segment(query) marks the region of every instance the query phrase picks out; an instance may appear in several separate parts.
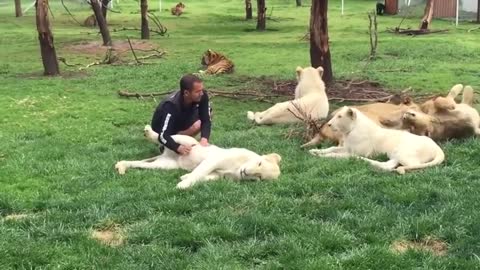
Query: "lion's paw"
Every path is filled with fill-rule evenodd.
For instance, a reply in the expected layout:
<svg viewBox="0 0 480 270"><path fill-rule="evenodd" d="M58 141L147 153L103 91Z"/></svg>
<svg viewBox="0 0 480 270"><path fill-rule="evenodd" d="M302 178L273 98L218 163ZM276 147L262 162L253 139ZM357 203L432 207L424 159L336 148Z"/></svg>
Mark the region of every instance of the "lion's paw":
<svg viewBox="0 0 480 270"><path fill-rule="evenodd" d="M115 168L120 175L124 175L127 169L127 167L125 161L120 161L116 163Z"/></svg>
<svg viewBox="0 0 480 270"><path fill-rule="evenodd" d="M398 173L402 175L406 173L404 172L406 172L404 167L402 166L396 168L397 173Z"/></svg>
<svg viewBox="0 0 480 270"><path fill-rule="evenodd" d="M256 120L255 119L255 115L254 112L250 111L248 111L247 114L247 118L252 121Z"/></svg>
<svg viewBox="0 0 480 270"><path fill-rule="evenodd" d="M184 181L179 182L176 187L177 189L181 189L183 190L188 188L192 186L193 184L192 182L187 180L182 180Z"/></svg>
<svg viewBox="0 0 480 270"><path fill-rule="evenodd" d="M323 151L320 149L312 149L308 151L309 153L315 156L321 156L323 155Z"/></svg>

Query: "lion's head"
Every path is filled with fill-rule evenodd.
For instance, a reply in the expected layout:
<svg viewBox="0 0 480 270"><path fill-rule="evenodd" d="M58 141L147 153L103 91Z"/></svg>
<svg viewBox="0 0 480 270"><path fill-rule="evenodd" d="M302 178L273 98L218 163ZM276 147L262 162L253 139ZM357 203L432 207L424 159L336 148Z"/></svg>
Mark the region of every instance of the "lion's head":
<svg viewBox="0 0 480 270"><path fill-rule="evenodd" d="M240 174L243 179L262 180L275 180L279 177L280 173L280 169L279 164L281 160L281 156L275 153L271 153L273 154L264 155L257 157L259 158L252 159L243 164L240 168Z"/></svg>
<svg viewBox="0 0 480 270"><path fill-rule="evenodd" d="M332 117L330 121L327 123L330 128L335 132L337 131L343 133L347 133L351 131L354 127L357 117L360 112L357 109L346 106L345 106L337 110L337 111Z"/></svg>

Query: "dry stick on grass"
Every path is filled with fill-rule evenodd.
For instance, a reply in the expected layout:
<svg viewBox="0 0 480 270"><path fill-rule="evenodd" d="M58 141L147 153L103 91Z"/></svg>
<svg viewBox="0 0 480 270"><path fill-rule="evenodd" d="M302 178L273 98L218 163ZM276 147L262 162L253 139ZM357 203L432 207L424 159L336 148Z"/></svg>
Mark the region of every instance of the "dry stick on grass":
<svg viewBox="0 0 480 270"><path fill-rule="evenodd" d="M158 52L149 55L138 57L137 56L129 38L127 37L130 49L136 61L133 62L123 63L127 65L134 64L152 64L150 63L141 62L140 60L143 60L153 58L161 58L166 52L159 51L158 49L143 50L137 49L137 51L143 51L147 52L152 51ZM94 62L89 64L84 67L79 68L79 70L83 70L93 66L100 65L109 64L113 64L119 61L119 59L117 55L125 52L129 50L127 50L114 54L112 53L116 51L110 46L107 50L103 60ZM60 61L66 65L71 67L81 65L83 64L67 64L65 57L58 57L59 61Z"/></svg>
<svg viewBox="0 0 480 270"><path fill-rule="evenodd" d="M135 60L137 64L141 64L143 63L139 61L136 55L132 45L129 37L127 37L127 38L129 45L130 48Z"/></svg>
<svg viewBox="0 0 480 270"><path fill-rule="evenodd" d="M282 97L282 95L268 95L256 92L230 92L215 90L210 89L208 92L210 96L218 96L237 99L240 97L254 97L253 100L260 101L272 104L274 102L270 100L266 100L269 98ZM166 92L161 92L139 93L132 93L127 90L121 90L117 92L121 96L129 98L130 97L134 97L138 98L143 97L148 97L161 96L175 92L175 90L170 91Z"/></svg>
<svg viewBox="0 0 480 270"><path fill-rule="evenodd" d="M119 60L117 56L113 54L114 49L112 47L108 47L108 48L105 55L103 60L101 61L94 62L89 64L84 67L79 68L79 70L83 70L88 68L92 66L98 65L111 64Z"/></svg>
<svg viewBox="0 0 480 270"><path fill-rule="evenodd" d="M250 100L254 100L264 102L272 104L276 102L270 100L272 98L285 97L285 95L269 95L253 91L245 92L229 92L217 90L209 90L209 94L212 96L218 96L237 99L243 97L245 98L252 97L254 98ZM392 94L387 96L376 98L349 98L335 97L333 96L329 97L329 100L335 100L341 102L346 102L344 101L353 102L384 102L395 96L397 94ZM121 90L117 92L121 96L129 98L130 97L148 97L161 96L173 93L174 90L166 92L133 93L127 90ZM302 119L298 114L294 114L297 118ZM411 88L408 88L400 93L404 93ZM373 93L376 91L369 91ZM297 110L300 112L303 110ZM378 91L377 93L382 93Z"/></svg>
<svg viewBox="0 0 480 270"><path fill-rule="evenodd" d="M480 28L480 27L474 27L476 28L472 28L467 31L469 33L472 31L479 30Z"/></svg>
<svg viewBox="0 0 480 270"><path fill-rule="evenodd" d="M124 28L114 29L113 28L113 32L128 31L141 31L141 29L139 28L130 28L122 27ZM160 35L163 35L163 32L157 30L151 29L148 30L151 32L156 33Z"/></svg>
<svg viewBox="0 0 480 270"><path fill-rule="evenodd" d="M322 122L323 121L324 123L325 119L317 120L313 119L311 116L310 112L308 113L295 102L292 101L291 103L295 108L295 109L298 113L295 112L289 109L287 110L295 117L300 120L305 124L306 128L306 132L302 136L304 140L311 140L316 134L320 133ZM296 134L294 133L299 133L292 129L289 129L286 135L285 134L286 138L290 138L294 136Z"/></svg>
<svg viewBox="0 0 480 270"><path fill-rule="evenodd" d="M436 30L424 30L418 29L420 30L412 29L395 29L387 28L387 32L398 34L403 34L415 36L416 35L423 35L428 34L445 32L449 31L448 29Z"/></svg>
<svg viewBox="0 0 480 270"><path fill-rule="evenodd" d="M83 64L71 64L67 63L66 59L63 57L57 57L59 61L65 64L65 65L71 67L80 66Z"/></svg>

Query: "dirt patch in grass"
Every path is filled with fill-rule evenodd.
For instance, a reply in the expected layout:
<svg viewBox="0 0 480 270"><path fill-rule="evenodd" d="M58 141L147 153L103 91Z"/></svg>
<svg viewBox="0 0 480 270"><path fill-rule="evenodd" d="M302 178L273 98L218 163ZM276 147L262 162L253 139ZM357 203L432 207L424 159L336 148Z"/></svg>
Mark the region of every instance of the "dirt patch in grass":
<svg viewBox="0 0 480 270"><path fill-rule="evenodd" d="M103 46L101 41L90 41L86 42L83 42L67 45L63 48L66 52L79 54L96 55L96 56L101 55L105 55L108 47L107 46ZM132 46L135 50L151 50L158 47L154 44L148 41L144 40L131 40ZM117 53L121 53L126 52L131 50L129 44L127 40L114 40L112 47Z"/></svg>
<svg viewBox="0 0 480 270"><path fill-rule="evenodd" d="M398 98L404 97L406 95L401 91L388 89L382 86L380 83L366 80L362 81L344 80L338 80L331 86L327 87L327 95L329 99L339 102L348 101L366 102L373 101L386 101L393 97L392 95L398 94ZM230 80L229 85L234 86L242 85L241 90L255 91L289 97L293 97L295 92L295 88L297 84L297 80L279 80L269 77L264 76L258 77L239 76Z"/></svg>
<svg viewBox="0 0 480 270"><path fill-rule="evenodd" d="M99 230L93 230L91 234L91 237L96 240L105 245L113 247L119 246L123 244L124 242L124 237L121 231L118 227L110 227L112 228L107 228Z"/></svg>
<svg viewBox="0 0 480 270"><path fill-rule="evenodd" d="M448 247L446 243L438 239L430 237L421 240L415 241L411 241L403 240L395 241L391 246L391 250L397 253L402 254L406 252L411 249L419 251L423 251L430 252L437 256L445 256L447 253Z"/></svg>

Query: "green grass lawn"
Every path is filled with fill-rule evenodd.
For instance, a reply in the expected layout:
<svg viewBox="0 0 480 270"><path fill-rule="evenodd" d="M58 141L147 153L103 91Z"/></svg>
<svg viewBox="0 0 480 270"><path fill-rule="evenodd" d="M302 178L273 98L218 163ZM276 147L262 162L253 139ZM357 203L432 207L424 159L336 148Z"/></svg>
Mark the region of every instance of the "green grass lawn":
<svg viewBox="0 0 480 270"><path fill-rule="evenodd" d="M33 9L21 18L14 18L13 2L0 1L0 191L0 269L364 269L480 269L480 168L480 142L473 139L442 144L448 160L440 166L401 176L372 169L364 162L353 160L330 160L313 157L299 147L303 141L298 137L285 139L289 126L261 127L247 122L246 110L267 108L270 104L213 97L215 114L211 142L224 147L245 147L261 153L276 152L282 155L282 175L277 182L247 182L218 181L199 185L188 191L177 191L175 186L183 171L129 170L125 176L116 175L113 165L121 159L142 159L157 154L157 148L145 140L142 132L159 100L118 98L117 91L123 89L138 92L166 91L175 88L181 75L199 70L201 54L208 48L224 52L236 63L235 74L205 78L206 88L233 90L246 87L239 78L267 76L278 79L294 79L296 65L309 66L309 44L301 39L308 29L310 7L296 8L293 0L267 0L269 19L266 33L255 32L255 21L244 21L244 1L187 1L186 13L177 18L164 11L157 14L168 29L169 37L153 36L151 42L168 53L157 64L138 66L98 66L81 73L61 63L61 71L69 76L53 78L43 78ZM415 92L446 93L453 84L464 83L480 89L480 31L467 32L474 24L462 23L457 30L449 20L434 20L432 29L450 29L445 33L414 37L393 35L383 31L388 27L396 27L402 17L390 16L379 17L379 58L365 67L369 52L368 21L366 12L374 8L375 1L346 1L345 16L340 16L340 1L329 1L329 27L334 75L340 79L372 79L391 89L413 88ZM77 42L101 41L95 30L77 26L58 3L52 3L52 23L58 55L73 63L89 64L100 57L75 53L66 48ZM110 28L139 27L136 2L124 0L114 8L122 13L109 13ZM411 250L400 254L392 251L390 246L399 241L421 242L431 238L447 245L446 255L440 256L424 250ZM116 246L104 245L90 236L95 229L120 232L123 242ZM89 13L87 7L67 2L77 19L83 21ZM139 32L112 32L114 42L139 37ZM417 28L421 18L407 18L401 27ZM162 10L175 4L172 0L163 2ZM11 220L13 214L26 216Z"/></svg>

